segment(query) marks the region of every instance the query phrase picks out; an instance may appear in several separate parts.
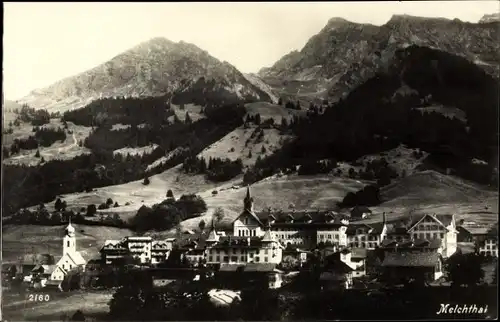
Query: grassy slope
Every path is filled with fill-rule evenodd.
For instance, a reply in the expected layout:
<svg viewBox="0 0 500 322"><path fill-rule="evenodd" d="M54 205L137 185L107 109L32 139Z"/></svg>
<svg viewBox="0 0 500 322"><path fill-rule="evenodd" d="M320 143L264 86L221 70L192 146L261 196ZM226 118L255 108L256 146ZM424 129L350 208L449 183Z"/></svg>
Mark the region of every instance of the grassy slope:
<svg viewBox="0 0 500 322"><path fill-rule="evenodd" d="M453 176L448 176L432 171L424 171L407 177L382 189L381 194L385 202L376 207L372 207L373 216L362 222L376 222L381 221L382 213L386 211L388 220L396 219L408 215L411 209L415 214L422 213L449 214L456 214L457 221L463 218L481 223L490 224L498 220L498 193Z"/></svg>
<svg viewBox="0 0 500 322"><path fill-rule="evenodd" d="M264 129L264 137L261 141L257 140L257 134L252 137L252 133L256 130L256 126L252 126L248 128L240 127L229 133L220 140L203 150L203 151L198 155L207 159L210 157L215 158L227 158L234 160L241 158L243 162L244 166L249 166L254 165L259 155L263 158L278 150L291 136L281 134L279 130L275 129ZM262 152L262 147L266 148L263 154ZM249 152L251 152L251 157L249 157Z"/></svg>
<svg viewBox="0 0 500 322"><path fill-rule="evenodd" d="M286 117L290 120L293 115L304 115L306 111L288 109L282 106L265 102L256 102L252 103L249 103L245 105L248 114L253 115L259 113L262 121L270 118L274 118L275 123L279 124L282 118Z"/></svg>
<svg viewBox="0 0 500 322"><path fill-rule="evenodd" d="M256 183L251 188L252 195L255 200L254 208L258 211L270 207L275 208L290 209L290 207L295 207L295 209L330 209L336 207L336 202L341 200L347 192L359 190L364 184L356 180L338 178L321 176L294 176L285 177L272 177ZM213 210L218 207L223 207L225 214L223 224L228 225L235 219L242 209L242 204L246 189L245 187L233 188L229 187L229 189L220 189L217 195L212 196L212 191L206 191L199 194L205 199L209 210L203 218L194 218L183 222L183 227L190 229L197 229L199 220L203 219L208 223L211 219L211 215Z"/></svg>
<svg viewBox="0 0 500 322"><path fill-rule="evenodd" d="M24 254L41 253L50 253L54 255L62 255L63 238L65 225L53 226L13 225L6 225L2 227L2 262L16 262L18 257ZM77 242L77 248L87 260L94 258L98 255L99 250L107 239L119 239L133 234L129 230L112 227L90 226L73 224L76 230Z"/></svg>
<svg viewBox="0 0 500 322"><path fill-rule="evenodd" d="M78 146L78 142L83 140L90 134L91 128L76 125L71 122L67 122L69 131L72 131L72 134L66 133L66 140L63 142L57 141L49 147L40 147L40 155L44 157L45 161L49 161L53 159L71 159L81 154L89 152L87 148ZM41 159L35 157L36 150L21 150L19 154L4 160L4 164L22 164L32 166L38 165ZM14 127L14 132L11 134L4 135L2 145L10 147L14 139L22 139L34 134L32 131L33 126L30 124L22 123L20 127ZM63 125L59 119L51 119L50 123L43 126L44 127L56 128L63 127Z"/></svg>

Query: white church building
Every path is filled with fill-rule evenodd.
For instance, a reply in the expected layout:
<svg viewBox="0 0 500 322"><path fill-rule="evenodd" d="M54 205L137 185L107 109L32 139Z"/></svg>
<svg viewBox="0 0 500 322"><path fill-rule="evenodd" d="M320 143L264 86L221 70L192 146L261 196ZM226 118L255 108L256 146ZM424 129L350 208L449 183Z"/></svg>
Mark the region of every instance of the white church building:
<svg viewBox="0 0 500 322"><path fill-rule="evenodd" d="M77 251L76 244L75 228L69 223L65 230L65 235L63 238L63 255L55 265L55 267L50 276L48 280L57 281L62 281L68 273L71 270L77 267L85 268L86 262L82 255Z"/></svg>

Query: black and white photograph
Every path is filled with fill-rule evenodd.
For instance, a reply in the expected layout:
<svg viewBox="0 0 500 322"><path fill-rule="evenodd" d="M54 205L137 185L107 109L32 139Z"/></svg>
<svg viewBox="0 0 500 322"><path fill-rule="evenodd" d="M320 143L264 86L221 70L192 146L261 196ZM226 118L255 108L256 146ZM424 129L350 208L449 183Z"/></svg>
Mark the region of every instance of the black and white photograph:
<svg viewBox="0 0 500 322"><path fill-rule="evenodd" d="M496 1L328 1L322 2L3 2L3 36L1 204L1 321L222 321L411 320L498 320L498 277L500 29L500 3Z"/></svg>

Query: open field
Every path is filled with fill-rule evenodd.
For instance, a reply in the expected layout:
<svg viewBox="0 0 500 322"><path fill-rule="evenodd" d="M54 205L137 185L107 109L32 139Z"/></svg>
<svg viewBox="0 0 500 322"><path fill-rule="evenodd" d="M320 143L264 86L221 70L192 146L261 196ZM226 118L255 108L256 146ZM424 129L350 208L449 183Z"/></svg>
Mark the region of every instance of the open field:
<svg viewBox="0 0 500 322"><path fill-rule="evenodd" d="M90 134L91 128L76 125L71 122L67 122L69 131L73 134L66 133L67 136L64 142L57 141L49 147L40 147L40 156L49 161L54 159L67 160L88 152L87 148L78 146L78 142L84 140ZM36 150L21 150L19 154L4 160L4 164L22 164L31 166L35 166L39 164L40 158L35 158ZM19 128L14 128L14 132L12 134L4 135L3 144L5 146L10 146L15 138L20 139L26 138L33 134L32 130L33 126L30 124L23 123ZM44 127L58 128L63 126L59 119L51 119L51 123L43 126Z"/></svg>
<svg viewBox="0 0 500 322"><path fill-rule="evenodd" d="M356 191L366 185L359 181L355 180L321 176L294 176L273 177L256 183L251 186L251 192L254 199L254 207L257 212L270 207L274 209L331 209L336 208L336 202L340 201L348 192ZM213 210L220 206L224 211L225 216L221 224L224 226L230 224L242 210L244 197L246 192L246 187L231 187L228 189L220 189L216 195L212 195L212 189L201 193L200 194L206 202L209 210L205 216L187 220L182 223L182 227L188 229L196 229L200 220L210 221L212 216Z"/></svg>
<svg viewBox="0 0 500 322"><path fill-rule="evenodd" d="M159 146L155 144L152 144L152 145L140 147L130 148L132 147L126 147L119 149L113 151L114 154L119 154L123 156L127 156L128 154L133 155L139 155L141 156L145 154L149 154L155 149Z"/></svg>
<svg viewBox="0 0 500 322"><path fill-rule="evenodd" d="M77 310L81 310L88 319L95 320L100 320L104 318L110 310L108 304L111 299L113 294L112 290L104 291L84 291L41 293L50 295L50 300L46 302L32 302L28 301L27 294L12 295L8 293L4 295L2 303L2 317L4 321L51 321L62 320L63 316L70 318Z"/></svg>
<svg viewBox="0 0 500 322"><path fill-rule="evenodd" d="M178 197L183 194L192 193L217 188L220 184L209 182L205 179L203 175L189 175L182 173L181 164L162 173L150 177L150 185L143 185L143 180L134 181L124 184L98 188L91 192L74 193L61 196L68 204L68 208L77 210L90 204L94 204L98 205L110 198L119 203L120 207L97 211L104 213L119 213L125 220L129 216L136 213L139 208L143 205L150 205L161 202L166 198L166 194L169 189L173 190L174 196ZM237 178L224 185L231 185L241 180L241 178ZM46 204L48 210L53 209L53 202ZM124 204L129 202L129 206Z"/></svg>
<svg viewBox="0 0 500 322"><path fill-rule="evenodd" d="M451 176L444 175L433 171L425 171L411 175L381 189L381 195L385 202L378 206L370 208L374 214L369 218L359 221L365 223L382 222L382 213L386 212L389 221L398 219L408 215L411 210L416 214L422 213L439 214L455 214L457 222L461 219L473 221L479 224L484 224L488 225L498 221L498 204L499 196L497 192L489 190L476 184Z"/></svg>
<svg viewBox="0 0 500 322"><path fill-rule="evenodd" d="M441 106L432 106L420 108L417 109L419 110L423 113L427 112L428 113L432 112L436 112L441 114L449 118L456 118L461 121L465 123L467 122L466 112L454 107L449 107L443 106L439 105Z"/></svg>
<svg viewBox="0 0 500 322"><path fill-rule="evenodd" d="M179 119L180 120L184 122L186 117L186 113L187 111L192 121L195 122L203 118L205 118L205 115L201 113L202 109L202 106L198 105L190 104L186 104L184 105L184 109L181 109L179 105L171 104L171 107L174 112ZM172 116L168 118L171 123L173 120L173 116Z"/></svg>
<svg viewBox="0 0 500 322"><path fill-rule="evenodd" d="M295 115L305 115L305 111L299 110L288 109L283 106L278 105L265 102L255 102L253 103L249 103L245 105L246 111L247 109L247 114L254 115L259 113L262 121L267 120L265 119L273 118L276 124L281 123L281 118L285 117L289 120Z"/></svg>
<svg viewBox="0 0 500 322"><path fill-rule="evenodd" d="M2 228L2 262L4 263L17 261L18 257L26 254L41 253L50 253L54 255L62 255L62 251L64 231L66 225L50 226L26 225L4 225ZM107 239L119 239L133 234L127 229L109 227L72 224L76 228L77 248L82 254L87 261L99 255L99 250Z"/></svg>
<svg viewBox="0 0 500 322"><path fill-rule="evenodd" d="M269 129L263 129L264 134L263 138L259 139L257 133L253 134L257 129L256 125L248 128L241 126L236 129L225 136L220 140L209 146L198 155L208 160L208 158L227 158L234 160L241 158L244 166L253 166L259 155L261 159L273 153L282 147L285 142L293 137L289 135L281 134L279 130L273 128ZM262 150L263 146L265 150Z"/></svg>

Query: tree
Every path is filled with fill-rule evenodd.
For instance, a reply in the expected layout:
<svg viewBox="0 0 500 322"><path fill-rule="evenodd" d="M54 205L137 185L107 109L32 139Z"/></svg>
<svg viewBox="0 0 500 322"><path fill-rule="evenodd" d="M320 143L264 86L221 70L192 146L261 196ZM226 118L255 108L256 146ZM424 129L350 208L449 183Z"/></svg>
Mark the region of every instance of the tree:
<svg viewBox="0 0 500 322"><path fill-rule="evenodd" d="M119 206L118 202L115 202L113 207L116 207L114 208L118 207L119 207Z"/></svg>
<svg viewBox="0 0 500 322"><path fill-rule="evenodd" d="M169 198L174 198L173 192L170 188L167 192L166 197Z"/></svg>
<svg viewBox="0 0 500 322"><path fill-rule="evenodd" d="M38 149L35 154L36 159L37 158L40 158L40 152Z"/></svg>
<svg viewBox="0 0 500 322"><path fill-rule="evenodd" d="M62 208L61 209L62 202L60 198L56 198L58 199L55 202L54 207L56 211L60 211Z"/></svg>
<svg viewBox="0 0 500 322"><path fill-rule="evenodd" d="M261 153L264 154L266 153L266 149L264 145L263 145L261 149Z"/></svg>
<svg viewBox="0 0 500 322"><path fill-rule="evenodd" d="M280 97L278 101L278 105L282 106L283 105L283 101L281 97Z"/></svg>
<svg viewBox="0 0 500 322"><path fill-rule="evenodd" d="M221 207L217 207L219 208L216 208L213 215L216 223L220 223L224 217L225 215L224 211Z"/></svg>
<svg viewBox="0 0 500 322"><path fill-rule="evenodd" d="M198 228L199 226L200 231L204 232L203 231L205 230L206 224L204 220L201 220L199 223Z"/></svg>
<svg viewBox="0 0 500 322"><path fill-rule="evenodd" d="M484 272L481 265L482 263L481 257L478 255L473 253L467 254L457 253L449 258L448 263L448 278L452 285L453 286L460 286L464 285L471 286L479 284L483 280L484 276Z"/></svg>
<svg viewBox="0 0 500 322"><path fill-rule="evenodd" d="M149 185L150 184L150 180L148 176L146 176L143 181L143 185Z"/></svg>
<svg viewBox="0 0 500 322"><path fill-rule="evenodd" d="M188 124L192 124L192 120L188 112L186 112L185 117L185 123Z"/></svg>
<svg viewBox="0 0 500 322"><path fill-rule="evenodd" d="M106 202L106 204L109 208L112 204L113 206L113 200L110 198L108 198Z"/></svg>
<svg viewBox="0 0 500 322"><path fill-rule="evenodd" d="M261 121L261 117L259 113L257 113L254 118L254 122L256 125L260 125Z"/></svg>
<svg viewBox="0 0 500 322"><path fill-rule="evenodd" d="M252 155L251 148L248 153L248 158L252 158Z"/></svg>
<svg viewBox="0 0 500 322"><path fill-rule="evenodd" d="M96 212L97 212L97 208L96 208L95 204L90 204L87 206L86 215L87 216L95 216Z"/></svg>

